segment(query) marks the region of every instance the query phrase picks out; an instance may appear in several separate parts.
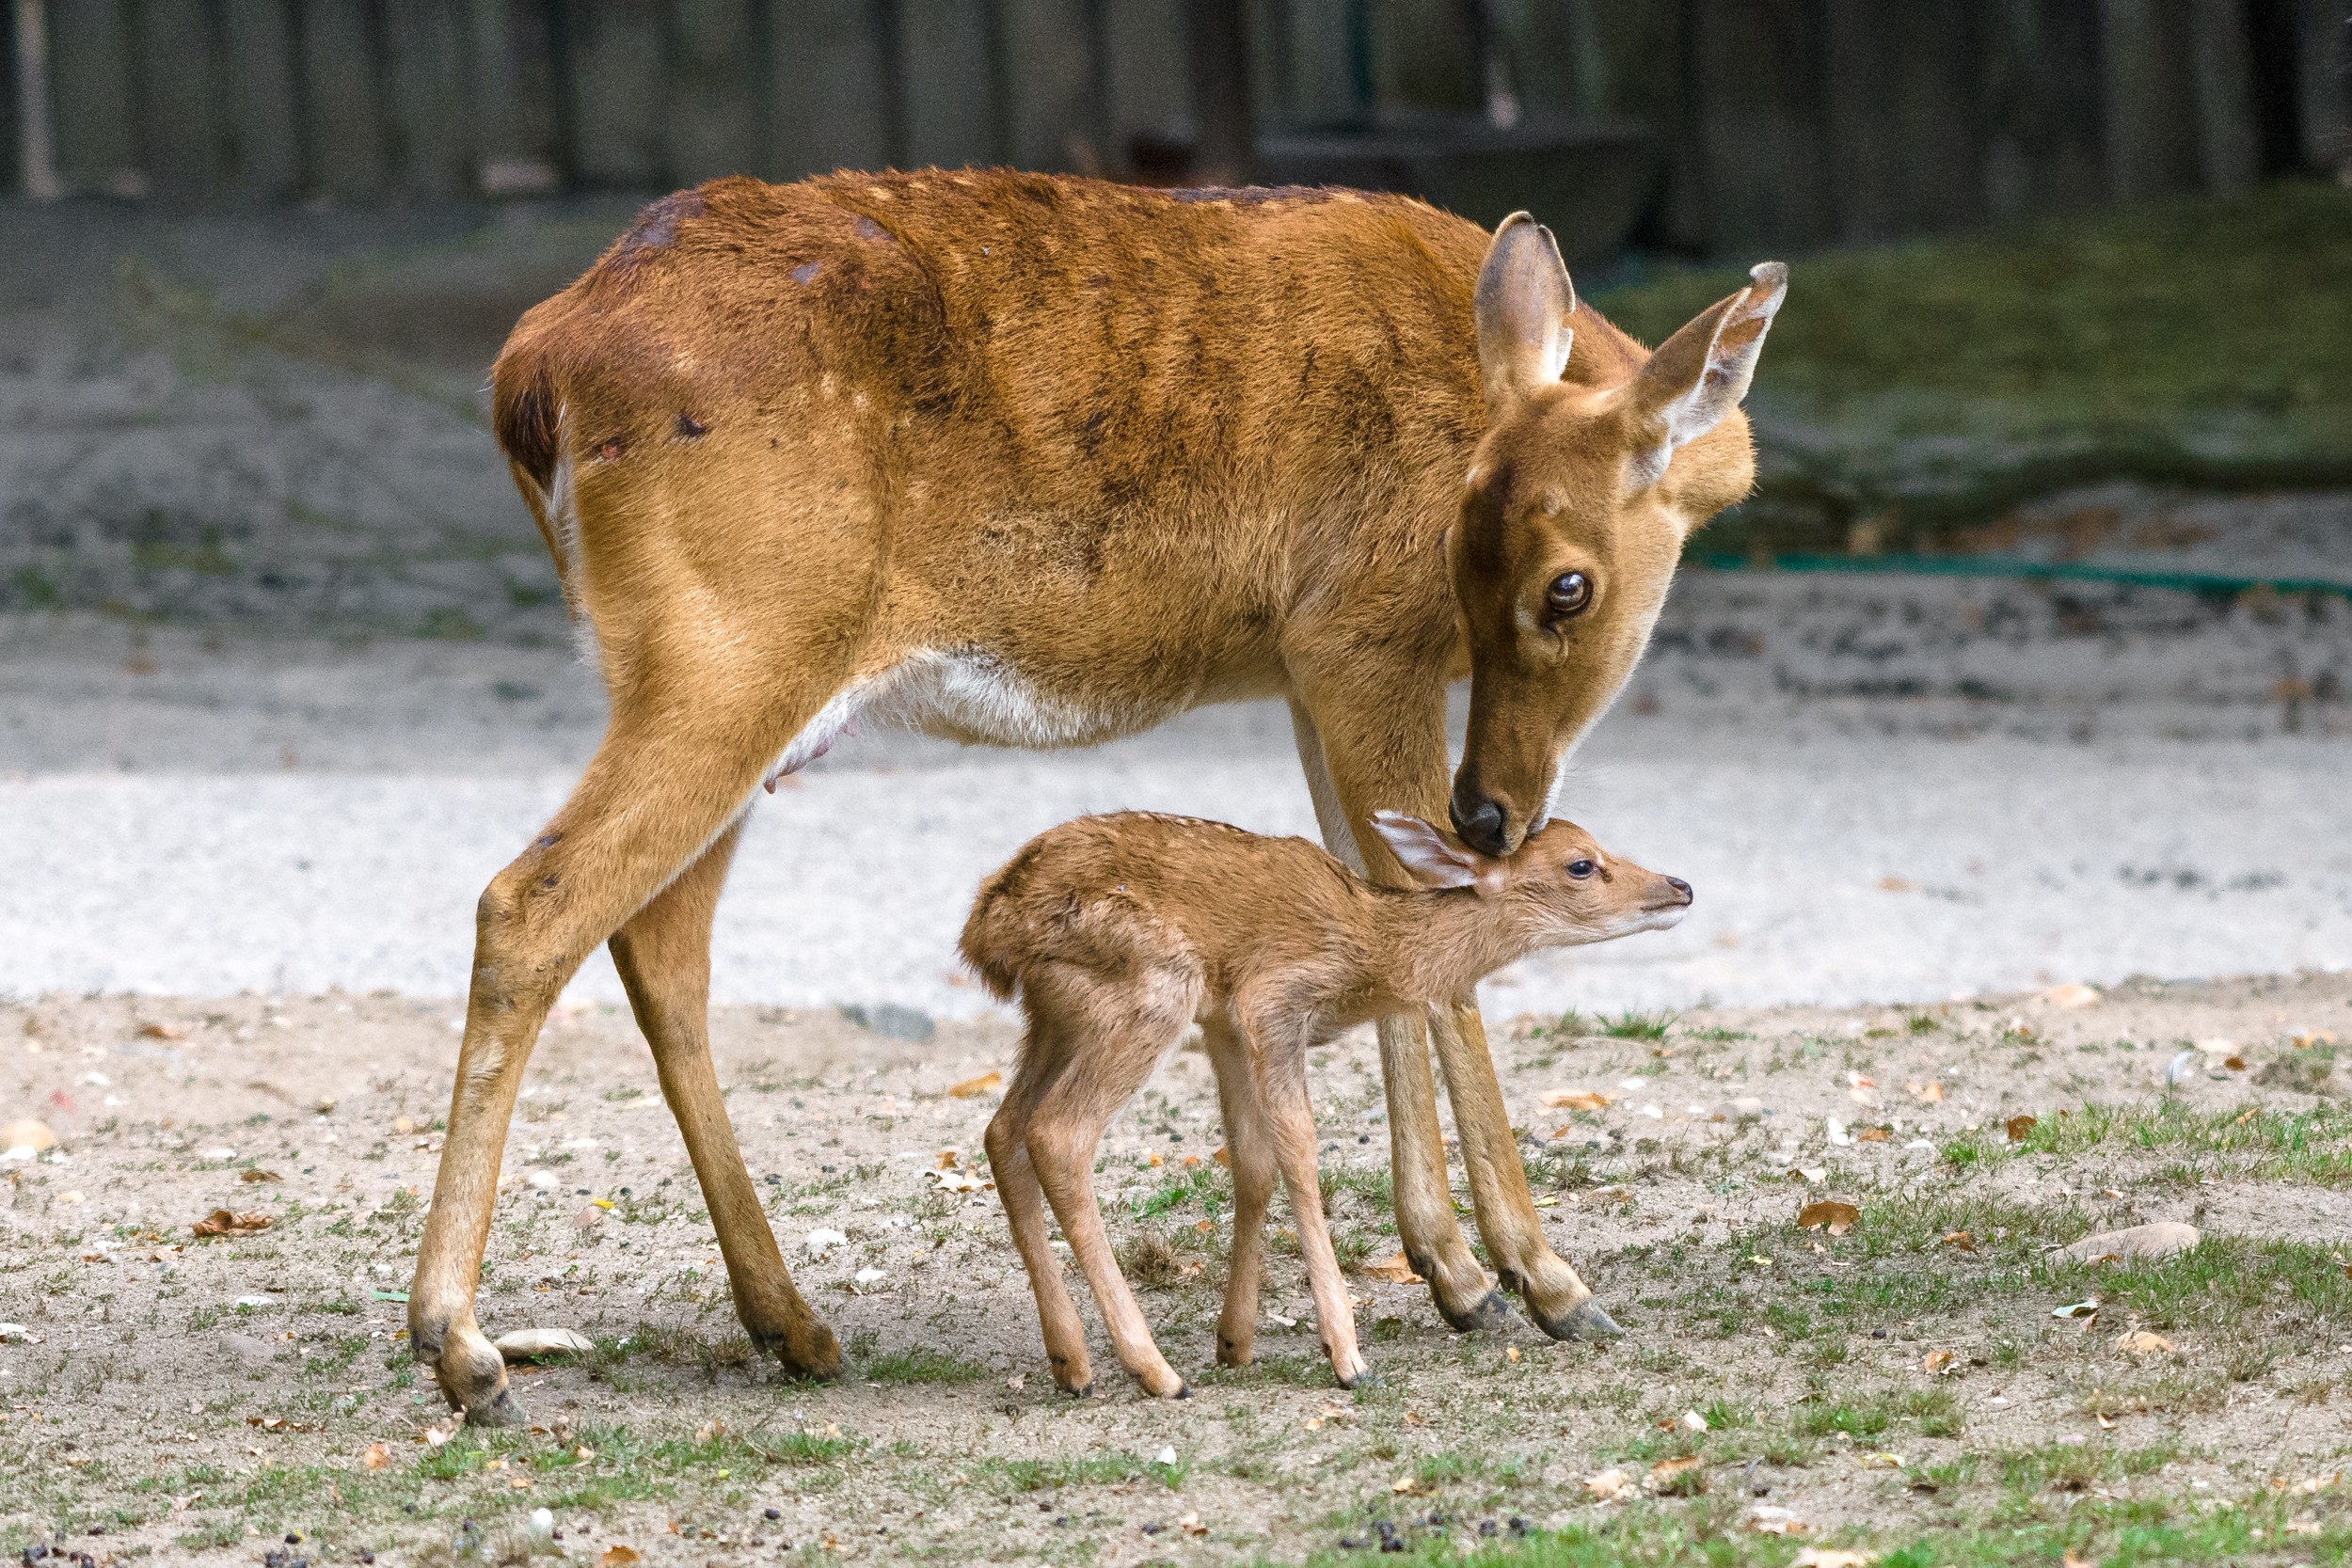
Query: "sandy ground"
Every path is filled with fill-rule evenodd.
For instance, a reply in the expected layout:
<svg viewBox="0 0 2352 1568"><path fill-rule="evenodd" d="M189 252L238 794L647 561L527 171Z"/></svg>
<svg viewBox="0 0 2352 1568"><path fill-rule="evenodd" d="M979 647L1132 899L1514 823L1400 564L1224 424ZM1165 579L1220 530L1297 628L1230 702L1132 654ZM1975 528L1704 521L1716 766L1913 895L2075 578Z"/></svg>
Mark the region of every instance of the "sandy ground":
<svg viewBox="0 0 2352 1568"><path fill-rule="evenodd" d="M1358 1315L1382 1386L1345 1395L1319 1361L1295 1256L1277 1243L1256 1370L1210 1366L1225 1203L1213 1089L1199 1054L1180 1052L1110 1135L1099 1180L1118 1239L1156 1258L1144 1298L1161 1344L1200 1390L1184 1404L1144 1401L1109 1363L1090 1402L1055 1394L993 1193L946 1191L941 1166L971 1171L992 1099L945 1091L1008 1060L1011 1031L996 1020L948 1025L922 1047L866 1034L828 1012L723 1008L715 1051L746 1155L800 1280L851 1349L853 1372L833 1386L783 1383L746 1360L691 1173L627 1014L593 1006L561 1018L538 1051L512 1137L481 1311L491 1331L561 1325L599 1339L591 1361L518 1376L530 1433L457 1437L406 1360L400 1306L432 1180L453 1057L454 1003L340 994L207 1001L47 998L0 1008L0 1114L42 1117L62 1145L0 1178L0 1317L23 1325L0 1350L0 1546L52 1538L122 1560L247 1561L291 1531L312 1560L447 1561L472 1542L516 1553L530 1509L549 1507L575 1559L621 1542L659 1561L928 1558L1114 1562L1293 1557L1391 1531L1422 1546L1515 1528L1604 1528L1636 1504L1594 1502L1585 1477L1698 1454L1689 1528L1793 1520L1823 1537L2077 1527L2128 1507L2144 1527L2223 1509L2239 1526L2344 1530L2333 1496L2269 1491L2330 1471L2352 1436L2337 1389L2352 1357L2346 1139L2327 1034L2352 1033L2352 980L2312 977L2201 987L2136 984L2079 1010L2029 997L1909 1013L1813 1009L1687 1013L1656 1039L1579 1034L1523 1018L1498 1052L1550 1232L1632 1334L1612 1349L1550 1344L1526 1327L1452 1336L1418 1287L1357 1276ZM1329 1211L1350 1259L1386 1258L1385 1127L1370 1042L1351 1036L1314 1064ZM2201 1225L2207 1242L2187 1259L2126 1276L2051 1261L2042 1250L2098 1227L2163 1218ZM1842 1238L1789 1225L1803 1203L1851 1198L1863 1219ZM266 1230L199 1243L190 1224L216 1207L267 1215ZM1607 1094L1602 1111L1547 1108L1560 1090ZM2089 1297L2107 1303L2089 1327L2050 1313ZM2172 1350L2119 1353L2118 1336L2146 1328ZM2012 1146L2002 1123L2024 1114L2042 1126Z"/></svg>

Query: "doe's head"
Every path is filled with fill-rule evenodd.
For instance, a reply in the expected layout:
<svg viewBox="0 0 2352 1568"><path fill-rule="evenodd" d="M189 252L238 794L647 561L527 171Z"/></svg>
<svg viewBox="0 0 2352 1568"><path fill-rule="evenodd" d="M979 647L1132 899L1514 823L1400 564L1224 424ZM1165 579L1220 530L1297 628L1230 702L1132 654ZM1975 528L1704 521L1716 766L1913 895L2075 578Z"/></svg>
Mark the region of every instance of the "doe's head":
<svg viewBox="0 0 2352 1568"><path fill-rule="evenodd" d="M1581 826L1557 818L1526 837L1508 855L1490 856L1419 818L1385 810L1375 815L1372 824L1410 876L1424 889L1470 888L1502 911L1534 914L1539 926L1538 946L1580 945L1675 926L1694 900L1690 883L1607 854Z"/></svg>
<svg viewBox="0 0 2352 1568"><path fill-rule="evenodd" d="M1518 213L1498 229L1477 282L1474 304L1480 372L1489 415L1449 539L1449 572L1470 653L1471 696L1468 738L1451 802L1452 823L1466 841L1491 855L1507 852L1548 816L1562 757L1613 699L1644 649L1688 534L1751 487L1756 465L1740 405L1787 283L1786 266L1771 261L1753 268L1749 284L1701 313L1657 348L1631 377L1604 387L1563 380L1574 344L1575 293L1550 231Z"/></svg>

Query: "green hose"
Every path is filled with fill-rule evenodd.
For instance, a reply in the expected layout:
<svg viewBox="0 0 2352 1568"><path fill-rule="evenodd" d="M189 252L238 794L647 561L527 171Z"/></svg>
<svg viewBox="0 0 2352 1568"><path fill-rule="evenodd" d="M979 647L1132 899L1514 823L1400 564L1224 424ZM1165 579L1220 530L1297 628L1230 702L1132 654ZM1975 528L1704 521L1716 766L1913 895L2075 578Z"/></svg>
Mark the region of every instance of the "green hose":
<svg viewBox="0 0 2352 1568"><path fill-rule="evenodd" d="M2352 582L2241 577L2204 573L2151 571L2072 562L2053 562L2010 556L1988 556L1780 554L1757 561L1731 554L1702 557L1705 566L1724 571L1765 567L1788 571L1933 575L2020 580L2051 579L2118 583L2195 593L2233 594L2259 587L2281 594L2320 594L2352 595Z"/></svg>

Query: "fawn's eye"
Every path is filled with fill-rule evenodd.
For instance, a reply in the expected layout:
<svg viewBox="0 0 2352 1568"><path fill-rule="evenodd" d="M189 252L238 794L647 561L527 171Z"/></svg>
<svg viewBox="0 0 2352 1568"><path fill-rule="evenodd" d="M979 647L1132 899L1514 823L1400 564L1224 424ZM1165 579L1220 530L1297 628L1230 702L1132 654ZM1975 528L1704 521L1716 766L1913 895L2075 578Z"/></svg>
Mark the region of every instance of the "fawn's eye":
<svg viewBox="0 0 2352 1568"><path fill-rule="evenodd" d="M1588 607L1592 597L1592 584L1584 572L1569 571L1561 574L1549 584L1546 594L1546 608L1554 618L1563 618L1579 613Z"/></svg>
<svg viewBox="0 0 2352 1568"><path fill-rule="evenodd" d="M1586 879L1594 875L1597 868L1594 862L1584 859L1580 859L1568 863L1565 870L1568 877L1575 879Z"/></svg>

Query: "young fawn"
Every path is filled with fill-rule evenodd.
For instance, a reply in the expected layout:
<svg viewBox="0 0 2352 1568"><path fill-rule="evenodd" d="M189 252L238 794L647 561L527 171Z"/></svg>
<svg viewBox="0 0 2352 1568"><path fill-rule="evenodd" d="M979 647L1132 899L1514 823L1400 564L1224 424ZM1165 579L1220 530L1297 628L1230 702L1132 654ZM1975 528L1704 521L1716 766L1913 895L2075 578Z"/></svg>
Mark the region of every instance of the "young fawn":
<svg viewBox="0 0 2352 1568"><path fill-rule="evenodd" d="M1155 1397L1185 1397L1189 1388L1159 1353L1112 1253L1092 1189L1095 1151L1105 1127L1196 1020L1228 1024L1206 1029L1235 1186L1230 1276L1217 1336L1220 1365L1250 1361L1263 1258L1263 1226L1278 1171L1292 1201L1323 1346L1343 1386L1368 1375L1322 1207L1305 1062L1310 1050L1359 1022L1454 1004L1487 974L1538 949L1588 943L1676 925L1692 900L1688 883L1605 855L1581 827L1555 820L1504 857L1489 857L1415 817L1381 812L1372 826L1419 885L1406 891L1371 884L1303 839L1263 837L1218 822L1132 813L1078 818L1038 836L981 886L961 941L963 957L1000 1000L1019 994L1028 1023L1013 1081L985 1136L993 1172L1037 1299L1055 1379L1068 1392L1088 1393L1092 1376L1079 1317L1047 1238L1041 1196L1050 1204L1098 1303L1122 1365Z"/></svg>

